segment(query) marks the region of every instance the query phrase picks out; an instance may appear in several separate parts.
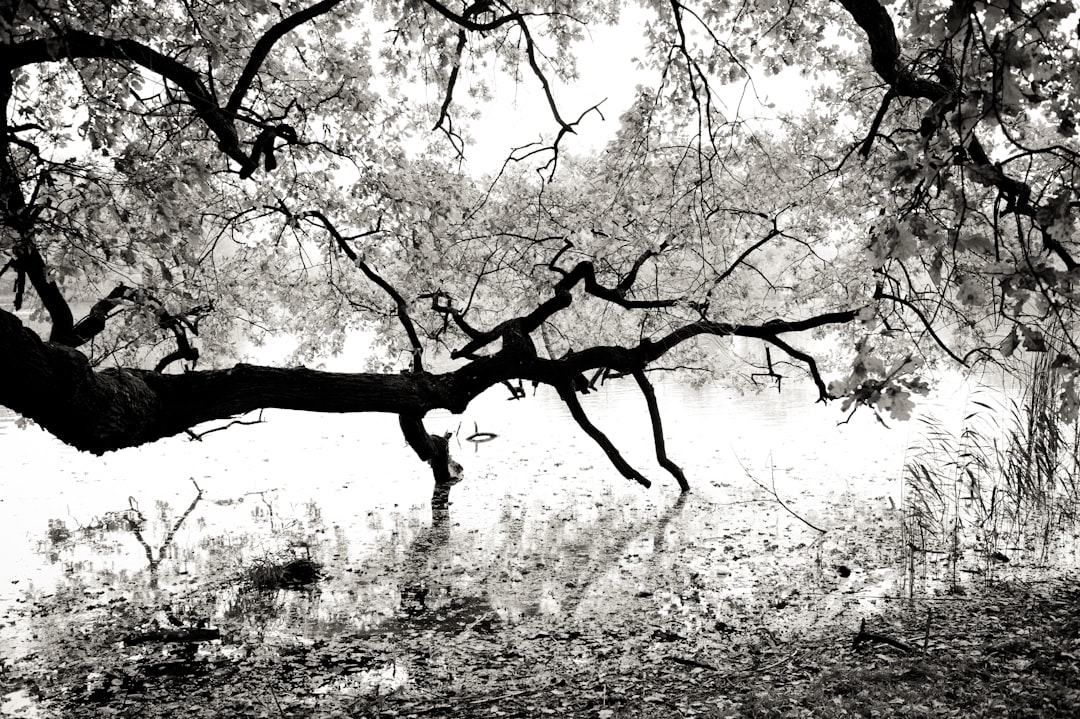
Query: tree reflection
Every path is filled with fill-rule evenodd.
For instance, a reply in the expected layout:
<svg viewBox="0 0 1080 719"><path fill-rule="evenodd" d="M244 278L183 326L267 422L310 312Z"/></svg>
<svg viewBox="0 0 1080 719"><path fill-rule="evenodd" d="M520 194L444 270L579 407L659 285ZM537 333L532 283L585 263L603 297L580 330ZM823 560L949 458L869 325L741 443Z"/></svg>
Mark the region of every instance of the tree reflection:
<svg viewBox="0 0 1080 719"><path fill-rule="evenodd" d="M128 497L126 509L109 511L85 525L69 530L65 519L51 518L47 520L46 541L38 541L38 551L54 564L62 561L66 573L84 572L93 568L95 558L127 553L122 545L116 541L115 535L130 534L139 545L146 560L146 568L149 576L148 587L153 590L158 589L161 567L164 560L182 555L174 546L177 533L188 520L204 496L203 491L192 478L195 495L185 510L174 520L169 517L170 511L168 503L157 501L155 515L149 517L142 511L134 497ZM151 524L160 523L161 541L154 547L148 538L151 534ZM99 570L102 577L109 581L113 572L112 568ZM88 548L91 558L75 559L82 554L84 558Z"/></svg>
<svg viewBox="0 0 1080 719"><path fill-rule="evenodd" d="M171 547L175 535L194 510L205 493L194 480L190 479L197 493L189 505L167 532L158 548L156 558L152 547L145 539L143 534L147 521L135 502L134 498L129 497L129 510L126 517L130 530L143 549L147 558L151 589L157 589L159 582L158 570L167 550Z"/></svg>
<svg viewBox="0 0 1080 719"><path fill-rule="evenodd" d="M408 617L416 618L428 611L431 585L428 568L432 563L432 557L448 545L450 534L450 504L449 497L452 483L435 483L431 500L431 524L417 535L408 548L403 565L403 577L400 591L401 595L401 610Z"/></svg>

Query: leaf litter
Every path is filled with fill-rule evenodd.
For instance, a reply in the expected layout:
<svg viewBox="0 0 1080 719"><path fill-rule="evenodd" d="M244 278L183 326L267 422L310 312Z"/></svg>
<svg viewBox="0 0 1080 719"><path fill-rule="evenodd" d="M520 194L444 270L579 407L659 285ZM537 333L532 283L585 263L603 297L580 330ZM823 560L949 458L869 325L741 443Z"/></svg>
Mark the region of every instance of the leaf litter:
<svg viewBox="0 0 1080 719"><path fill-rule="evenodd" d="M152 591L139 576L73 574L51 594L30 594L6 622L32 635L5 656L0 677L1 712L11 716L498 717L561 715L615 719L623 717L1071 716L1080 702L1080 625L1076 576L1030 580L981 578L960 595L931 590L907 600L902 587L882 580L898 574L888 563L896 538L876 508L846 509L851 529L818 537L804 529L770 534L732 522L717 526L698 497L649 520L607 501L592 507L589 522L554 522L526 527L526 510L509 505L499 529L450 538L454 528L438 521L415 532L405 550L378 546L369 561L355 561L333 544L285 536L285 544L306 546L299 561L292 550L268 554L220 581L192 578ZM252 578L293 578L300 567L305 581L269 584Z"/></svg>

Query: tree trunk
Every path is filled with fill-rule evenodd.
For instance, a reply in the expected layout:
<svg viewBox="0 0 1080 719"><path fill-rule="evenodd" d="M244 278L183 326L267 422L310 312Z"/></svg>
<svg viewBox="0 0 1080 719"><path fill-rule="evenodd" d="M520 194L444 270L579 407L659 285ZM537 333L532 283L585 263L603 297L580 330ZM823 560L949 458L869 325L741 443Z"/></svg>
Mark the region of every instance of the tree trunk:
<svg viewBox="0 0 1080 719"><path fill-rule="evenodd" d="M28 417L67 444L95 454L148 443L179 433L202 422L225 419L264 407L333 413L364 412L406 413L420 416L437 407L460 413L483 387L481 383L455 382L451 376L321 372L304 368L278 368L238 365L232 368L171 375L136 369L111 368L95 372L82 352L60 344L44 342L10 313L0 310L0 404Z"/></svg>
<svg viewBox="0 0 1080 719"><path fill-rule="evenodd" d="M415 415L400 414L399 423L406 440L421 460L427 462L431 468L436 487L445 489L447 500L450 487L462 480L462 466L451 458L449 450L449 434L441 436L428 433L421 418Z"/></svg>

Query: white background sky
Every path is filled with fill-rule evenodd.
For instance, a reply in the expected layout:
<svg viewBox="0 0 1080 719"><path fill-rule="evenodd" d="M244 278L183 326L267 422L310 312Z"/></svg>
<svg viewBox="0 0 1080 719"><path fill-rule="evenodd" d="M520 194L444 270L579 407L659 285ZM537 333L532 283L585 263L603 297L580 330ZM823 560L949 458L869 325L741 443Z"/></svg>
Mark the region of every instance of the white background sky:
<svg viewBox="0 0 1080 719"><path fill-rule="evenodd" d="M564 119L572 123L587 109L603 101L600 107L603 117L595 113L588 114L577 128L577 134L565 137L560 149L575 154L583 154L601 149L618 131L620 116L633 104L639 85L655 87L660 78L655 70L639 69L637 59L645 54L643 30L650 13L637 6L622 7L619 26L599 25L588 27L585 32L586 38L576 48L579 78L568 83L549 76L553 94ZM481 79L491 87L493 99L480 107L481 117L467 124L472 141L466 148L467 170L479 175L498 170L512 148L543 139L548 142L553 138L556 126L539 82L525 67L523 80L517 82L493 69ZM779 76L765 77L763 73L755 73L753 89L748 89L741 83L719 89L716 95L724 111L731 114L759 114L762 109L754 94L763 102L774 102L780 109L791 110L805 107L807 101L806 82L793 71ZM466 85L473 79L463 68L454 102L467 101ZM441 88L428 88L427 100L436 104L442 101ZM540 50L545 49L544 39L536 37Z"/></svg>

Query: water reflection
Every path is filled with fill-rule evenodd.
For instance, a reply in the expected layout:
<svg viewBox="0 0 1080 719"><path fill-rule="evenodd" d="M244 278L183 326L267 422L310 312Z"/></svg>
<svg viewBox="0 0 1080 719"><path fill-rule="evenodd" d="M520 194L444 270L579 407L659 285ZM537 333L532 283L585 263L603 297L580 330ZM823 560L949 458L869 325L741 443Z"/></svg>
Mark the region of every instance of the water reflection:
<svg viewBox="0 0 1080 719"><path fill-rule="evenodd" d="M462 528L444 491L435 493L426 519L423 506L390 513L374 543L355 557L339 526L333 532L321 521L325 511L310 502L289 511L263 493L256 502L200 503L201 493L178 515L163 506L149 517L131 508L57 544L47 538L56 525L43 527L50 551L59 555L79 582L126 590L158 604L168 603L175 615L235 623L263 637L301 635L314 639L345 631L375 634L390 631L432 630L436 631L491 630L500 623L514 623L535 617L605 616L627 610L690 614L682 602L688 590L701 605L692 626L720 620L720 606L744 607L756 590L783 594L819 569L817 559L779 544L774 535L755 530L752 522L717 515L715 503L696 495L678 495L658 504L627 505L614 491L600 491L579 507L555 507L505 494L500 501L499 520L483 530ZM267 534L184 535L179 530L211 507L265 523ZM786 522L773 508L758 506L782 524L785 539L806 534L797 523ZM139 568L117 572L114 567L141 556ZM296 577L298 566L317 567L318 576ZM89 553L97 559L74 565L69 558ZM199 593L213 587L213 607ZM253 577L278 576L275 583Z"/></svg>
<svg viewBox="0 0 1080 719"><path fill-rule="evenodd" d="M579 435L557 399L543 393L507 404L504 392L481 398L465 417L433 416L431 432L481 429L496 437L480 444L456 435L467 480L451 488L435 486L384 417L332 418L295 413L268 413L264 424L215 433L196 444L177 439L99 459L75 455L35 429L0 423L0 507L10 520L0 530L9 554L0 600L11 622L2 631L27 654L56 634L41 631L40 618L11 610L31 595L94 597L95 606L135 606L160 629L216 628L225 640L211 650L214 661L231 662L229 651L303 659L310 650L354 656L356 639L378 648L349 666L340 684L321 685L321 691L360 692L398 687L422 670L419 658L397 654L387 637L421 637L433 653L456 637L567 634L595 625L617 637L667 635L721 643L764 626L777 635L830 621L843 622L888 596L903 595L909 574L897 564L901 466L907 433L889 432L864 417L837 429L837 415L801 396L731 396L658 386L672 457L685 468L695 490L686 496L656 470L644 403L636 393L606 390L583 397L584 407L634 464L660 482L648 492L620 478L596 447ZM258 569L289 579L275 585L251 579ZM36 483L18 481L33 470Z"/></svg>

